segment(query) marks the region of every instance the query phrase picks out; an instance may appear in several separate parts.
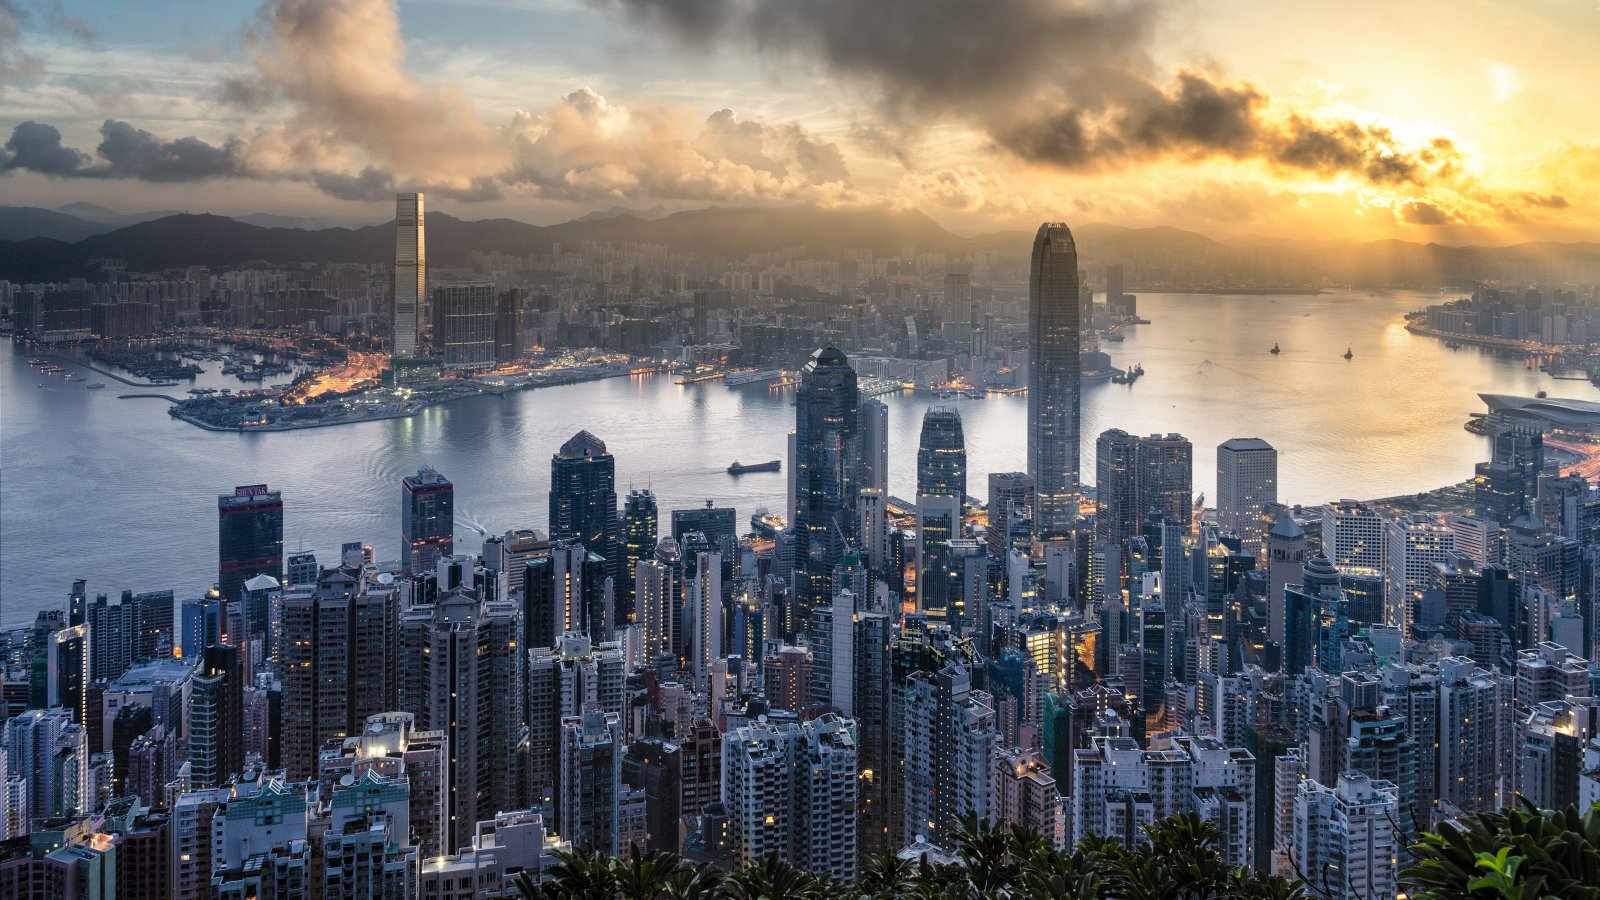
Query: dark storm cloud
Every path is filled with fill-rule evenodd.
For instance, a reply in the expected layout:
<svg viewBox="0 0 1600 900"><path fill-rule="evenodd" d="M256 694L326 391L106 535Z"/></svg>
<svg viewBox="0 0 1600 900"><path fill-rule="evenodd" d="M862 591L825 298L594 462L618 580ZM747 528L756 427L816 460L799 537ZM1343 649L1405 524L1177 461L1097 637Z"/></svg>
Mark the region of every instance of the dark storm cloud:
<svg viewBox="0 0 1600 900"><path fill-rule="evenodd" d="M121 178L157 182L177 182L196 181L241 174L237 142L231 141L222 146L214 146L194 137L164 140L124 122L107 120L100 129L102 139L96 150L103 162L97 163L86 153L63 145L60 133L54 126L30 121L17 124L5 146L5 154L0 160L0 171L25 170L55 178Z"/></svg>
<svg viewBox="0 0 1600 900"><path fill-rule="evenodd" d="M972 124L989 135L995 145L1030 161L1066 169L1113 168L1166 157L1261 159L1277 167L1329 176L1350 175L1378 184L1425 183L1456 174L1460 159L1451 141L1440 137L1419 149L1405 147L1385 128L1347 120L1326 120L1276 108L1258 87L1187 67L1167 76L1152 62L1149 50L1166 4L1149 0L874 0L593 0L641 24L698 47L716 40L753 43L769 54L811 60L833 74L864 80L876 91L882 118L896 127L875 133L905 133L927 120L948 117Z"/></svg>
<svg viewBox="0 0 1600 900"><path fill-rule="evenodd" d="M375 201L387 199L395 192L395 181L392 173L370 166L357 173L317 172L312 175L313 184L324 193L337 199L356 201Z"/></svg>
<svg viewBox="0 0 1600 900"><path fill-rule="evenodd" d="M90 158L82 152L63 146L59 130L47 124L30 121L25 121L15 126L0 155L0 171L26 170L55 177L71 177L78 174L90 164Z"/></svg>

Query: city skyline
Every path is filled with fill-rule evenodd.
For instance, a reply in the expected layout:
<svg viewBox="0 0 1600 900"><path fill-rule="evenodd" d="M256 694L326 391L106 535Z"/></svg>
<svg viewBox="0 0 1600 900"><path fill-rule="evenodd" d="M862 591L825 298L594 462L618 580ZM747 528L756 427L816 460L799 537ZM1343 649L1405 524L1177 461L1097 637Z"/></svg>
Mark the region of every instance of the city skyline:
<svg viewBox="0 0 1600 900"><path fill-rule="evenodd" d="M135 22L114 6L82 1L36 12L29 3L8 4L0 120L11 131L3 165L17 203L49 207L90 199L126 209L177 208L375 220L375 204L398 188L437 192L494 215L553 223L610 205L680 208L729 203L912 206L965 233L1023 226L1067 208L1080 220L1180 226L1229 234L1272 234L1279 223L1319 237L1393 237L1461 243L1591 239L1596 226L1593 175L1599 126L1582 114L1579 85L1600 13L1579 1L1466 11L1429 2L1409 4L1381 38L1345 39L1364 13L1326 9L1273 17L1239 1L1203 13L1176 5L1011 0L974 17L958 4L944 17L901 16L891 9L845 28L821 8L785 19L764 3L617 3L500 5L347 0L331 3L220 3L174 27L160 16ZM182 41L224 45L244 37L244 55L189 56L176 71L164 65ZM862 54L852 37L889 31L907 29L892 53ZM976 49L986 41L1010 43L1014 61L998 66ZM948 73L921 65L924 46L946 50ZM1447 20L1454 41L1408 40ZM1460 42L1494 48L1467 60L1442 49ZM510 49L521 39L546 50L535 65ZM1051 86L1061 76L1084 88L1069 100ZM769 40L782 21L797 31L794 43ZM447 51L465 42L477 49L470 62ZM1224 40L1250 22L1251 41Z"/></svg>

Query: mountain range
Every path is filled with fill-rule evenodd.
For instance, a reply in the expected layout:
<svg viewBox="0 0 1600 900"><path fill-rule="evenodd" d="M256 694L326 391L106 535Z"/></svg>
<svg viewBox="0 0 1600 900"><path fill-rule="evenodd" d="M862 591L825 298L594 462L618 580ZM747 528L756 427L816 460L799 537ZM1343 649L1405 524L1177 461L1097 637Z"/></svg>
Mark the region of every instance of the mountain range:
<svg viewBox="0 0 1600 900"><path fill-rule="evenodd" d="M1093 223L1073 227L1083 267L1093 270L1112 262L1128 266L1131 286L1335 284L1414 287L1465 286L1479 280L1600 282L1600 243L1527 243L1504 247L1456 247L1391 240L1373 242L1253 239L1224 242L1174 227L1137 228ZM1032 233L1017 231L968 236L955 234L917 210L718 207L669 213L660 206L646 211L615 207L560 224L540 226L509 219L466 221L438 211L427 214L428 260L436 268L466 267L473 249L523 256L583 242L656 244L678 253L725 256L729 264L759 252L826 253L862 248L880 256L900 256L909 251L950 253L987 252L1015 265L1024 262L1031 247ZM330 228L320 220L258 214L236 217L161 211L124 215L98 205L79 203L56 209L0 206L0 279L23 283L99 276L99 259L123 260L131 271L156 271L198 265L221 269L253 262L280 265L337 262L382 264L393 257L393 223Z"/></svg>

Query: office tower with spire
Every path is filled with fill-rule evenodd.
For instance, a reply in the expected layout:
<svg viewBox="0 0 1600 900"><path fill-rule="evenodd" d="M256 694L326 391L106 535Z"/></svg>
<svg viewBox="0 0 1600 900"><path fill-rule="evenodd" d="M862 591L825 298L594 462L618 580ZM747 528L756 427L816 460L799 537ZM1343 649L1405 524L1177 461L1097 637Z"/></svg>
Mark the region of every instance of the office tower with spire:
<svg viewBox="0 0 1600 900"><path fill-rule="evenodd" d="M963 502L967 494L967 459L961 418L956 408L945 406L932 406L924 413L917 459L917 495L940 495L953 496Z"/></svg>
<svg viewBox="0 0 1600 900"><path fill-rule="evenodd" d="M603 441L587 431L580 431L565 443L552 458L552 472L548 519L551 539L579 543L606 561L606 574L615 575L619 560L616 546L620 527L615 486L615 461Z"/></svg>
<svg viewBox="0 0 1600 900"><path fill-rule="evenodd" d="M426 297L426 281L424 197L421 193L402 193L397 195L396 234L393 304L392 353L395 358L412 358L418 354L421 308Z"/></svg>
<svg viewBox="0 0 1600 900"><path fill-rule="evenodd" d="M1030 269L1029 318L1028 430L1027 445L1028 473L1035 480L1037 495L1034 517L1036 532L1047 537L1068 534L1077 518L1080 487L1079 444L1081 361L1078 257L1070 230L1064 223L1046 223L1040 226L1033 245Z"/></svg>
<svg viewBox="0 0 1600 900"><path fill-rule="evenodd" d="M1248 552L1259 553L1262 545L1262 534L1266 526L1264 519L1266 508L1277 503L1278 458L1276 449L1260 438L1233 438L1219 445L1217 451L1217 489L1216 504L1218 525L1225 531L1239 536Z"/></svg>
<svg viewBox="0 0 1600 900"><path fill-rule="evenodd" d="M831 574L855 536L856 520L857 481L861 473L858 426L860 401L856 374L842 352L830 346L815 351L803 367L796 396L796 444L794 474L796 481L796 515L792 524L795 538L795 623L804 629L812 609L832 601Z"/></svg>
<svg viewBox="0 0 1600 900"><path fill-rule="evenodd" d="M618 626L637 620L637 591L636 574L640 563L653 557L659 531L659 513L655 495L648 489L630 490L624 504L621 541L621 574L616 592Z"/></svg>
<svg viewBox="0 0 1600 900"><path fill-rule="evenodd" d="M277 578L283 573L283 504L280 492L269 490L266 484L237 486L232 495L218 496L219 536L218 588L225 602L238 601L243 584L254 576L264 574Z"/></svg>
<svg viewBox="0 0 1600 900"><path fill-rule="evenodd" d="M454 495L452 483L430 466L423 466L416 474L402 478L402 566L414 576L432 571L439 557L452 555L454 524L453 503Z"/></svg>

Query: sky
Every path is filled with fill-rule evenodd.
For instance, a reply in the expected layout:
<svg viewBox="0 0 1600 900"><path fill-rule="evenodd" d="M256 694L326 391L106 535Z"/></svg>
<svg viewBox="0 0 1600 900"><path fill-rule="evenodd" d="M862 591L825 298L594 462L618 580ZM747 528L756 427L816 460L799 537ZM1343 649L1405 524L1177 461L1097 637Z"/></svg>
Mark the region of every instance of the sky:
<svg viewBox="0 0 1600 900"><path fill-rule="evenodd" d="M52 207L83 200L127 212L151 209L295 215L358 223L391 217L395 191L424 190L431 208L471 219L501 216L547 224L611 206L799 205L916 207L961 234L1029 227L1042 220L1188 228L1214 235L1503 244L1529 240L1600 241L1600 0L1353 0L1320 4L1225 0L488 0L161 0L0 0L0 204Z"/></svg>

